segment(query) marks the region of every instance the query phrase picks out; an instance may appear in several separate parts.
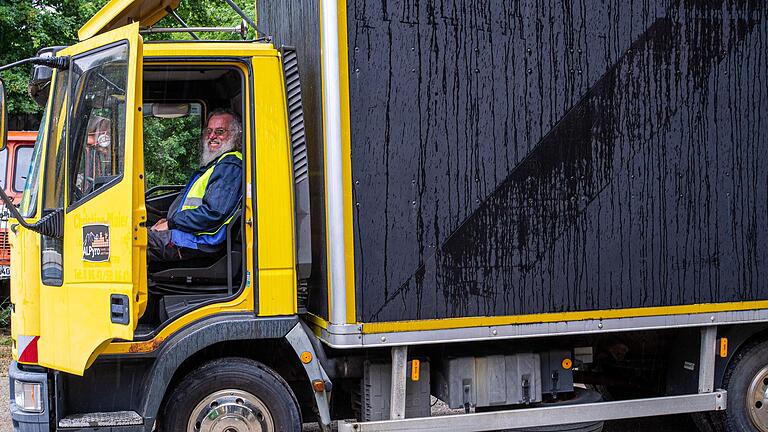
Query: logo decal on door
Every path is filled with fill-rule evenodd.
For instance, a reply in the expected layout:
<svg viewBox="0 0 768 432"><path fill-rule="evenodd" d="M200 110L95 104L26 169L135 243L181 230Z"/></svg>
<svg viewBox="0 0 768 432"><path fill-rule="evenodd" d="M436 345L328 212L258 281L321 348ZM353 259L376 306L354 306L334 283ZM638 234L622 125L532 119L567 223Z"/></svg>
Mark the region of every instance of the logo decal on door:
<svg viewBox="0 0 768 432"><path fill-rule="evenodd" d="M104 224L83 225L83 260L89 262L104 262L109 261L110 252L109 233L109 226Z"/></svg>

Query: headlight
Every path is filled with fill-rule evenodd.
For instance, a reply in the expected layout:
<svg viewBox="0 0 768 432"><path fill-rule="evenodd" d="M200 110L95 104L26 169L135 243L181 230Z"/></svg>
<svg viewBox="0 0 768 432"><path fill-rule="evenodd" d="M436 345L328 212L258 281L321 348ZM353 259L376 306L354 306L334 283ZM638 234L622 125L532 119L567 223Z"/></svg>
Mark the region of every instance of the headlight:
<svg viewBox="0 0 768 432"><path fill-rule="evenodd" d="M16 380L14 381L15 405L23 411L32 412L43 412L42 401L42 385L39 383L29 383Z"/></svg>

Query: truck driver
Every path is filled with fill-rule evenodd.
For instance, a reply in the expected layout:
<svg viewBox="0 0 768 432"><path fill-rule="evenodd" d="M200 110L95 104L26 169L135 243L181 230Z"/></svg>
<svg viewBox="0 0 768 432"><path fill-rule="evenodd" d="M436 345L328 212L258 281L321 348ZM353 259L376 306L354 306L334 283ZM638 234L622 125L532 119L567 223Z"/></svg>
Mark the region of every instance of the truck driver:
<svg viewBox="0 0 768 432"><path fill-rule="evenodd" d="M180 261L203 256L220 251L226 239L226 226L231 222L242 198L242 155L241 150L242 128L239 116L231 110L221 109L209 113L206 129L202 130L201 141L202 146L200 167L192 176L184 190L170 206L167 219L163 217L153 225L148 234L148 262Z"/></svg>

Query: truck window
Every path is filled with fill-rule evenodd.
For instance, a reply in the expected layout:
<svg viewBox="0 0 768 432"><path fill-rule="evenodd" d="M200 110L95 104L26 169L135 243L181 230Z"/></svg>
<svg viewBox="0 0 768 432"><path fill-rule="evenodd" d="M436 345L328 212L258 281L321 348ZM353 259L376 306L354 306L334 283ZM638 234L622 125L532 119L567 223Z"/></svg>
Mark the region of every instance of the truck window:
<svg viewBox="0 0 768 432"><path fill-rule="evenodd" d="M23 190L29 172L29 168L34 147L24 146L22 147L17 147L14 162L14 172L13 189L19 193ZM2 166L5 166L4 162Z"/></svg>
<svg viewBox="0 0 768 432"><path fill-rule="evenodd" d="M37 209L36 206L39 187L39 177L41 170L41 160L43 144L47 129L47 110L44 110L37 136L30 158L30 163L26 180L23 189L21 200L19 205L20 211L23 216L30 217L34 216Z"/></svg>
<svg viewBox="0 0 768 432"><path fill-rule="evenodd" d="M8 154L8 150L7 148L0 151L0 188L5 188L6 182L7 164Z"/></svg>
<svg viewBox="0 0 768 432"><path fill-rule="evenodd" d="M144 138L145 154L154 156L145 159L146 180L148 189L159 185L182 185L186 183L190 174L198 168L200 155L200 131L204 120L202 116L203 106L199 103L189 103L189 111L187 115L180 117L168 117L153 115L152 103L144 104Z"/></svg>
<svg viewBox="0 0 768 432"><path fill-rule="evenodd" d="M84 201L118 181L123 171L125 119L125 97L128 69L127 70L128 44L123 44L86 55L75 60L71 69L73 86L71 94L80 96L74 102L69 126L70 146L69 204L73 204Z"/></svg>

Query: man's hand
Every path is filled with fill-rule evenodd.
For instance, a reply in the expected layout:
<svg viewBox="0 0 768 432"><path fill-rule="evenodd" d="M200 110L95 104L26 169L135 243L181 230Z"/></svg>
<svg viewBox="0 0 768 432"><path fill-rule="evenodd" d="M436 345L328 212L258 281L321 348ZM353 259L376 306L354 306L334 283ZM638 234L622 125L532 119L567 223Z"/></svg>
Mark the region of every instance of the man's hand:
<svg viewBox="0 0 768 432"><path fill-rule="evenodd" d="M162 218L156 222L151 228L151 230L156 231L167 231L168 229L168 222L166 218Z"/></svg>

